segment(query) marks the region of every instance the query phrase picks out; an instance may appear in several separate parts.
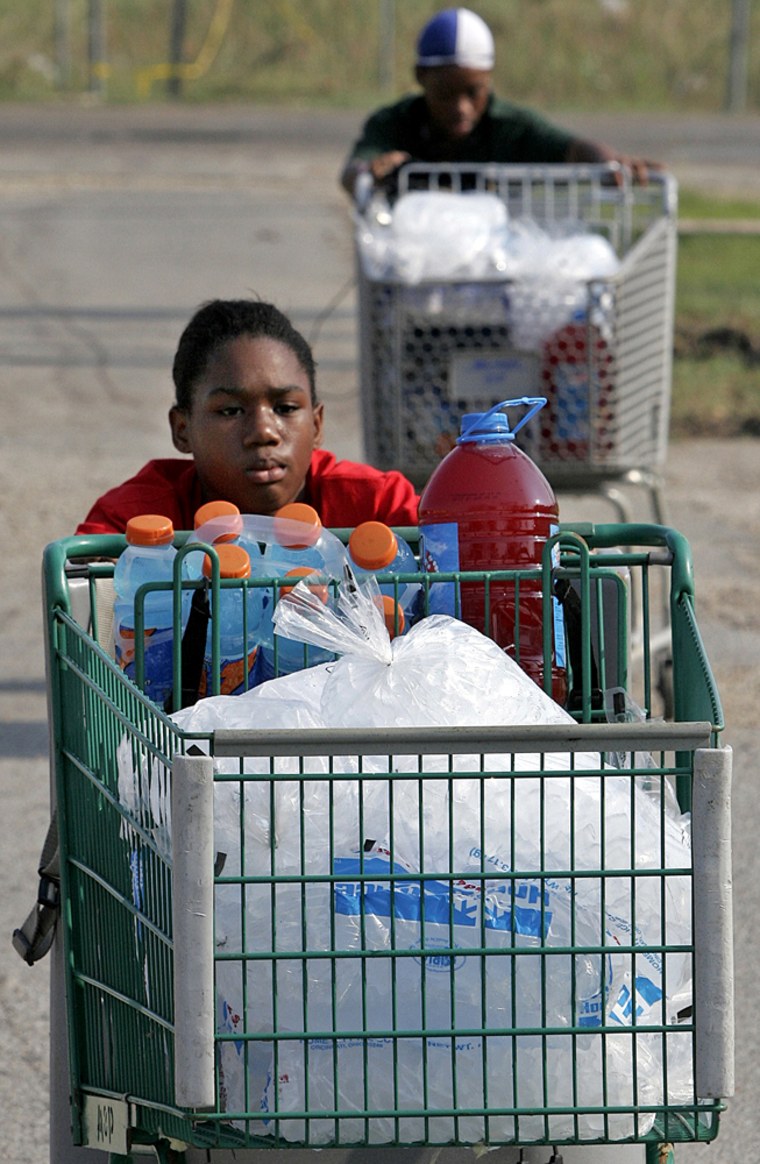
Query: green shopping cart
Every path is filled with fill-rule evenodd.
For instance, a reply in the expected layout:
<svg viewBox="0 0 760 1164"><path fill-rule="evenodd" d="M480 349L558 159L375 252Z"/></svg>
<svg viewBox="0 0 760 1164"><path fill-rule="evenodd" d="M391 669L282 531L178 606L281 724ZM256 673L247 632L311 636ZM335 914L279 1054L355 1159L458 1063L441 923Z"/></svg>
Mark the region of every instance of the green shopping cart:
<svg viewBox="0 0 760 1164"><path fill-rule="evenodd" d="M561 1160L561 1145L642 1144L648 1161L667 1160L678 1142L712 1141L734 1085L730 881L730 749L719 746L723 712L697 624L689 546L680 534L659 525L564 525L542 568L544 594L565 594L573 714L563 723L442 728L189 728L149 700L110 657L107 591L121 536L67 538L46 547L44 564L52 739L59 845L73 1141L124 1159L146 1149L167 1160L185 1151L245 1151L510 1145ZM663 718L651 607L666 592L673 716ZM429 577L425 587L490 587L534 576L530 570ZM550 660L556 621L546 599L545 649ZM175 651L175 692L180 690L181 645Z"/></svg>

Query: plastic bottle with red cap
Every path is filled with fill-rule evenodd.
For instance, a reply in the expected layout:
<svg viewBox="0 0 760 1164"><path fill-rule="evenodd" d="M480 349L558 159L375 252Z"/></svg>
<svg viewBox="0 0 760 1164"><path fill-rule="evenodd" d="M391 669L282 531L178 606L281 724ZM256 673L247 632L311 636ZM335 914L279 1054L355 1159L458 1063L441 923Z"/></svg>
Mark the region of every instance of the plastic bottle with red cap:
<svg viewBox="0 0 760 1164"><path fill-rule="evenodd" d="M247 551L241 546L226 542L217 541L214 546L219 565L219 587L210 589L210 610L203 672L199 689L200 698L213 693L215 668L213 656L214 630L218 628L219 642L219 693L223 695L238 695L254 685L253 673L256 661L262 617L262 590L248 587L243 583L251 577L251 563ZM203 573L205 578L212 580L214 571L211 555L205 555ZM224 587L226 579L235 583Z"/></svg>
<svg viewBox="0 0 760 1164"><path fill-rule="evenodd" d="M126 529L127 545L114 567L114 640L116 660L130 679L138 679L136 629L138 590L146 583L172 583L175 555L173 522L161 515L140 515L129 520ZM173 592L168 590L145 592L143 611L144 691L152 700L163 706L171 694L173 686Z"/></svg>
<svg viewBox="0 0 760 1164"><path fill-rule="evenodd" d="M386 524L378 521L371 520L359 524L351 533L348 543L349 560L359 583L368 576L398 575L417 574L419 568L413 551L407 542ZM421 593L420 582L387 581L379 584L382 595L392 601L387 608L392 611L397 605L402 615L402 623L396 633L401 633L410 626L416 612L417 603Z"/></svg>
<svg viewBox="0 0 760 1164"><path fill-rule="evenodd" d="M515 443L515 434L545 405L545 398L523 398L502 402L488 412L464 415L456 447L441 461L422 492L419 513L423 565L430 572L541 570L544 545L559 529L558 503L551 486L536 464ZM453 583L430 586L430 610L458 615L502 646L540 686L544 686L544 614L548 617L552 635L551 693L560 704L566 697L566 674L564 624L561 609L553 596L543 594L541 576L529 579L522 576L518 588L514 580L461 582L461 609L457 612ZM512 429L503 409L517 407L528 409Z"/></svg>

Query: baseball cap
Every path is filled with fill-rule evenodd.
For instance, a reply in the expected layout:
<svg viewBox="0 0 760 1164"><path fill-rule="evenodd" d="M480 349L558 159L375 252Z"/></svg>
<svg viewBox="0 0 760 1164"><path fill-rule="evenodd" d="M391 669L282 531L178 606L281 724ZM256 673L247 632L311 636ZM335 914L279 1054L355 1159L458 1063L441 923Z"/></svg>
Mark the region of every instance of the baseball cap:
<svg viewBox="0 0 760 1164"><path fill-rule="evenodd" d="M417 46L417 66L422 68L447 65L486 70L492 69L494 62L494 40L488 25L476 14L468 8L446 8L435 15L424 27L419 36Z"/></svg>

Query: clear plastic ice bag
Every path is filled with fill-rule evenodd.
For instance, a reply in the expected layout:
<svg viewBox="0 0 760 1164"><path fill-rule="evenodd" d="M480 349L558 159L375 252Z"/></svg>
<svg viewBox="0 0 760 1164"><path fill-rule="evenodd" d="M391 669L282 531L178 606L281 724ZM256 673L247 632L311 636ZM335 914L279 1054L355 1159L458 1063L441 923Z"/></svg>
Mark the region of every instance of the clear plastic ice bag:
<svg viewBox="0 0 760 1164"><path fill-rule="evenodd" d="M486 1083L492 1104L518 1074L520 1107L542 1107L545 1086L551 1106L627 1106L633 1102L653 1104L663 1101L663 1046L668 1048L668 1099L687 1094L691 1085L689 1047L679 1059L670 1035L631 1034L632 1020L672 1024L691 991L688 956L652 957L646 947L690 942L689 878L638 877L632 917L632 876L594 877L595 869L646 869L689 864L688 838L676 821L622 771L598 775L602 757L595 753L568 753L393 756L379 748L376 756L352 756L310 757L305 776L297 756L241 761L251 779L216 782L215 845L225 856L225 872L265 880L217 886L215 915L217 949L228 957L217 963L217 1028L259 1037L218 1044L226 1109L285 1114L305 1109L361 1111L369 1094L373 1109L392 1109L398 1096L417 1107L424 1055L428 1103L442 1109L483 1107ZM377 586L371 578L326 607L301 583L278 605L278 630L337 652L337 661L273 681L240 696L209 699L173 716L179 727L201 733L218 727L369 728L553 724L574 722L499 647L462 621L432 615L391 643L375 601ZM459 1027L497 1032L513 1023L559 1032L545 1037L488 1035L487 1055L481 1038L350 1038L340 1031L444 1028L454 1012ZM370 1119L370 1140L450 1138L454 1124L444 1115L424 1126L414 1117ZM632 1135L634 1118L621 1114L551 1117L554 1136ZM329 1143L334 1131L330 1121L311 1120L307 1127L310 1144ZM458 1133L476 1143L486 1133L482 1116L462 1118ZM498 957L516 949L548 952L543 986L533 957ZM307 1132L304 1121L282 1119L279 1135L296 1142ZM512 1120L489 1117L490 1136L511 1138ZM544 1136L543 1119L525 1117L520 1134ZM344 1121L341 1138L365 1135L364 1120ZM542 871L573 868L583 876L546 878ZM216 760L219 776L237 772L238 761ZM568 955L562 949L585 945L610 952ZM297 1037L272 1043L274 1024ZM392 949L425 951L418 956L384 957ZM620 1034L595 1035L602 1023L620 1026ZM566 1037L561 1032L575 1022L587 1033ZM337 1031L335 1038L310 1039L309 1031ZM489 955L472 954L485 934ZM641 1134L653 1117L643 1114L636 1123ZM354 955L366 948L379 955L367 960ZM427 1011L419 1010L424 975ZM619 953L620 946L632 945L642 953Z"/></svg>

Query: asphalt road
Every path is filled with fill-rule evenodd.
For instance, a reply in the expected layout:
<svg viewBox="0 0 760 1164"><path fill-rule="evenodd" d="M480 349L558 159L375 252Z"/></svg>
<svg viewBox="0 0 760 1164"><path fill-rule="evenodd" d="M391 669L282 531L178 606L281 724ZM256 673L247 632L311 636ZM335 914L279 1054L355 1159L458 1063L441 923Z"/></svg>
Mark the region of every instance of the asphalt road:
<svg viewBox="0 0 760 1164"><path fill-rule="evenodd" d="M47 823L47 741L39 579L41 547L72 530L95 496L154 456L172 455L164 416L171 401L170 365L179 332L200 301L256 293L287 309L314 343L327 416L326 444L341 456L360 457L351 219L335 178L358 116L240 108L0 108L0 370L4 416L0 437L0 509L3 529L0 597L1 845L0 852L0 1106L7 1164L39 1164L47 1158L48 1018L47 963L28 970L11 950L9 937L32 904L37 859ZM672 443L665 476L670 519L693 543L700 620L725 702L728 740L735 748L737 1087L716 1146L681 1148L679 1159L729 1164L750 1154L759 1071L754 1048L754 1025L760 1001L754 938L760 856L755 839L754 747L760 679L757 666L760 595L756 558L760 521L760 464L756 441ZM760 118L611 118L601 116L563 119L587 133L663 161L681 182L756 197L760 189ZM563 517L595 517L589 498L561 498Z"/></svg>

